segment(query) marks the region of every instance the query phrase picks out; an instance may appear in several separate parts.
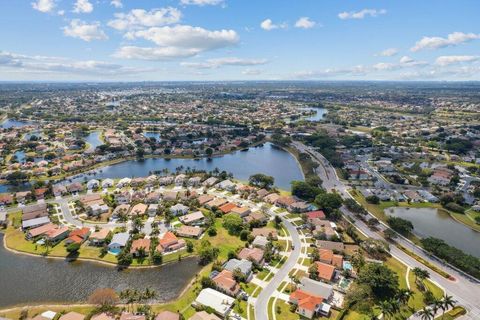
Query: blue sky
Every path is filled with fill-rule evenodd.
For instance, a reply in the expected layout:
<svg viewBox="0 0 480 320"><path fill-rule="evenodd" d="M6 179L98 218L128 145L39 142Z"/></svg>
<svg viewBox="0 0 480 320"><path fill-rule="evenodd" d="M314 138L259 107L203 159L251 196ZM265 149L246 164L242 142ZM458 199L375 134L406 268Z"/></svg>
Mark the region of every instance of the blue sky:
<svg viewBox="0 0 480 320"><path fill-rule="evenodd" d="M0 80L70 80L121 81L170 80L480 80L480 24L478 20L480 5L479 0L416 0L364 1L352 0L87 0L0 0Z"/></svg>

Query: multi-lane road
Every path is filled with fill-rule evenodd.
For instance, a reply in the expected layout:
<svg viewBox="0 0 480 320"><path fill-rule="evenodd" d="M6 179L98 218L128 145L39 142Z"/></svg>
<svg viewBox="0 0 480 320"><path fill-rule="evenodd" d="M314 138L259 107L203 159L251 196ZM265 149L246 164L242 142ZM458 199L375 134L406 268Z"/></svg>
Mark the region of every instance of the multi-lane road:
<svg viewBox="0 0 480 320"><path fill-rule="evenodd" d="M396 241L403 246L437 267L453 276L455 280L449 280L417 261L394 245L391 246L391 254L396 258L411 268L418 267L428 270L430 274L430 278L444 289L447 294L452 295L458 303L466 308L468 312L462 319L480 319L480 283L476 280L453 268L437 260L429 255L420 248L404 238L399 237ZM323 187L328 190L335 190L345 198L351 197L347 190L347 188L338 177L335 170L331 165L321 154L299 142L292 143L299 151L308 153L312 156L314 160L320 164L316 171L318 175L323 181ZM378 239L382 238L381 231L388 227L382 223L378 231L373 231L362 221L356 218L346 207L342 207L342 212L347 216L351 217L355 221L354 225L364 234L369 237Z"/></svg>

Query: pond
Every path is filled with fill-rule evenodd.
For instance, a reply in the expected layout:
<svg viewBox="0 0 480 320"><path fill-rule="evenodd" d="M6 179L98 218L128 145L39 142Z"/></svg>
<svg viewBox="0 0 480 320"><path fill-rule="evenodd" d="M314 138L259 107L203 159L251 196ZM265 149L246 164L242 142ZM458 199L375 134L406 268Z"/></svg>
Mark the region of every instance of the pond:
<svg viewBox="0 0 480 320"><path fill-rule="evenodd" d="M161 136L159 132L149 131L147 131L142 134L147 138L152 138L152 137L156 139L156 141L161 141Z"/></svg>
<svg viewBox="0 0 480 320"><path fill-rule="evenodd" d="M118 291L129 288L142 290L147 287L154 289L158 296L158 301L162 302L175 299L189 282L201 269L195 258L186 258L181 261L156 268L134 269L119 271L114 267L88 262L68 262L61 260L15 254L10 252L0 245L0 285L2 294L0 294L0 308L19 304L36 303L85 302L90 294L97 288L112 288ZM3 243L3 235L0 233L0 242Z"/></svg>
<svg viewBox="0 0 480 320"><path fill-rule="evenodd" d="M6 129L14 127L22 127L32 124L29 122L25 121L21 121L10 119L5 119L4 121L0 123L0 127Z"/></svg>
<svg viewBox="0 0 480 320"><path fill-rule="evenodd" d="M415 208L396 207L385 209L387 215L398 217L411 221L414 226L414 233L421 237L426 237L430 236L441 239L453 246L477 257L480 257L480 233L473 230L454 220L446 213L440 212L434 208Z"/></svg>
<svg viewBox="0 0 480 320"><path fill-rule="evenodd" d="M265 145L251 148L247 151L239 151L218 157L197 159L177 159L149 158L142 160L132 160L101 168L95 175L96 179L148 176L151 172L160 171L166 167L170 172L175 172L176 168L181 166L185 169L188 167L200 170L210 171L216 168L233 173L234 177L241 180L248 180L249 176L258 173L263 173L274 177L276 186L286 190L290 190L290 182L293 180L303 180L303 175L300 166L294 157L289 153L267 142ZM86 180L82 177L73 180L82 181ZM87 175L87 179L94 177Z"/></svg>
<svg viewBox="0 0 480 320"><path fill-rule="evenodd" d="M327 109L323 108L304 108L304 110L307 110L317 112L313 115L309 116L305 118L305 120L312 121L318 121L322 120L325 114L327 114Z"/></svg>
<svg viewBox="0 0 480 320"><path fill-rule="evenodd" d="M103 144L103 143L100 138L101 131L93 131L91 132L90 132L88 136L85 137L85 141L89 144L91 149L95 149L98 146Z"/></svg>

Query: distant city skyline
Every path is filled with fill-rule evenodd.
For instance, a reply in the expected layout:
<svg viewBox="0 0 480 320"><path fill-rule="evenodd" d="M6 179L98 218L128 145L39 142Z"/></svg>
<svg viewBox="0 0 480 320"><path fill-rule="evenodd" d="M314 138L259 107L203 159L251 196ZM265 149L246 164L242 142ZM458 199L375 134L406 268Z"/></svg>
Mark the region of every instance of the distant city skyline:
<svg viewBox="0 0 480 320"><path fill-rule="evenodd" d="M0 0L1 39L0 54L0 81L188 81L257 80L480 80L480 25L478 21L480 2L472 0L378 1L248 0Z"/></svg>

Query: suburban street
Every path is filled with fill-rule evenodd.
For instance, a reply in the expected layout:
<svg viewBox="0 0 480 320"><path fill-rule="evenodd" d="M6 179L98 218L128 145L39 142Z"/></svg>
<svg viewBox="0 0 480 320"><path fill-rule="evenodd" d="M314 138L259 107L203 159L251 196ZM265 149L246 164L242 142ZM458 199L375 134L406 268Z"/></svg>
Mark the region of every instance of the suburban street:
<svg viewBox="0 0 480 320"><path fill-rule="evenodd" d="M269 320L268 315L268 302L277 288L288 274L292 270L300 256L301 250L301 241L297 230L294 225L285 219L282 219L284 225L290 234L292 242L294 248L291 252L287 260L280 269L273 277L267 285L261 291L255 302L255 320Z"/></svg>
<svg viewBox="0 0 480 320"><path fill-rule="evenodd" d="M459 305L465 307L468 312L462 319L480 319L480 283L475 279L454 268L449 266L442 262L437 260L422 249L406 239L399 237L395 241L422 258L453 276L455 280L449 280L419 262L404 252L394 245L390 245L390 253L396 258L411 268L419 267L428 270L430 274L430 279L443 288L448 295L452 295ZM319 177L322 179L324 188L330 191L335 190L345 198L351 197L347 190L347 188L340 180L336 174L335 170L331 165L321 154L310 148L298 142L293 142L294 146L300 151L309 153L320 165L316 171ZM340 209L345 215L353 219L355 227L366 236L377 239L383 239L381 232L387 227L384 223L378 227L378 231L374 231L367 226L364 222L360 220L344 206Z"/></svg>

